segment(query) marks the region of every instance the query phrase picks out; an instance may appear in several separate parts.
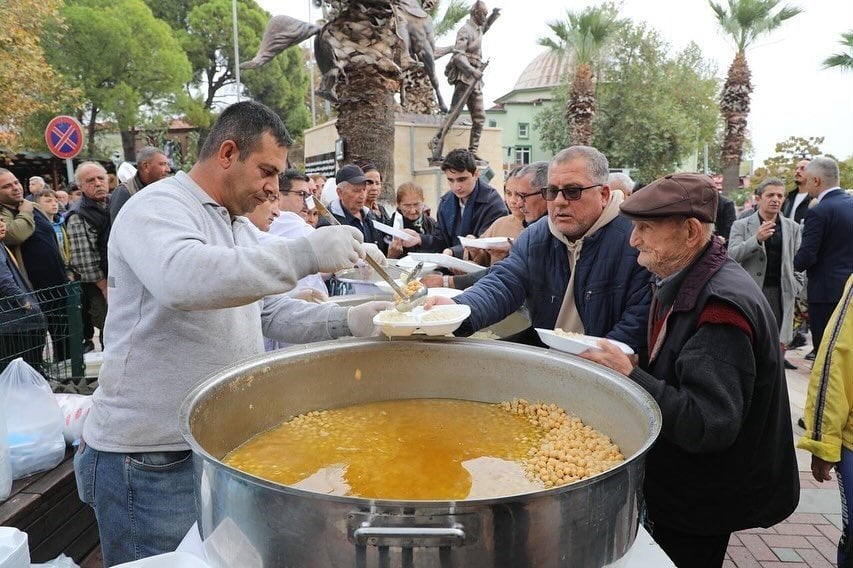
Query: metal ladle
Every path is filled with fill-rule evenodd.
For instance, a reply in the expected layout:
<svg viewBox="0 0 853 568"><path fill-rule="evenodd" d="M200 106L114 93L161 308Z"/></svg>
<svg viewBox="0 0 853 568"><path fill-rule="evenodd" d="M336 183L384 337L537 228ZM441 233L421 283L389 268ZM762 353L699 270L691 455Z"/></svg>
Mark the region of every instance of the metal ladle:
<svg viewBox="0 0 853 568"><path fill-rule="evenodd" d="M394 291L398 295L401 300L396 304L396 309L401 312L406 312L410 311L420 303L420 300L426 297L428 293L426 287L422 285L415 293L407 294L398 284L385 270L380 264L368 255L366 253L364 259ZM341 224L334 216L319 200L311 198L313 203L308 204L309 208L313 205L322 216L328 220L330 224L340 226Z"/></svg>

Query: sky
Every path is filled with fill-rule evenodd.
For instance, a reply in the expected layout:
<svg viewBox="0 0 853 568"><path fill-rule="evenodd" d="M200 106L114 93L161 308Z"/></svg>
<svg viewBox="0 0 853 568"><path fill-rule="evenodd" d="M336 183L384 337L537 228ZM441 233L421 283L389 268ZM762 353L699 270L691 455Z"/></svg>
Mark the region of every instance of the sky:
<svg viewBox="0 0 853 568"><path fill-rule="evenodd" d="M853 29L853 0L788 0L785 4L798 6L804 12L787 21L773 33L759 38L746 53L754 88L748 122L754 153L752 157L755 168L775 153L775 144L791 136L825 136L822 151L843 159L853 156L853 72L835 69L823 70L821 62L827 57L842 50L840 43L842 33ZM588 4L577 0L562 2L551 0L485 0L489 9L501 8L501 15L484 38L483 56L491 61L485 73L484 96L487 109L499 97L511 91L516 80L529 62L546 48L537 45L537 39L549 34L548 22L565 18L565 9L579 11ZM734 46L718 28L715 17L706 0L623 0L621 15L637 22L645 21L678 51L694 40L699 45L705 57L716 65L718 78L724 79L735 52ZM321 11L311 6L310 0L258 0L270 14L286 14L309 22L322 17ZM453 91L444 81L443 70L447 57L438 61L443 96L448 102ZM439 46L452 44L454 37L453 33L436 40Z"/></svg>

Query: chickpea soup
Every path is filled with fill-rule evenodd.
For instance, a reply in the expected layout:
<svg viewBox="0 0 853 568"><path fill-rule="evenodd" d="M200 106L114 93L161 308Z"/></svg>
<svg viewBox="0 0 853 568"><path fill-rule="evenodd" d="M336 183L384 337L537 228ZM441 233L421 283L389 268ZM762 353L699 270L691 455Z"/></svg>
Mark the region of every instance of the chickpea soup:
<svg viewBox="0 0 853 568"><path fill-rule="evenodd" d="M608 470L623 460L618 448L605 437L555 405L531 404L521 399L497 404L451 399L405 399L370 403L303 414L247 441L224 458L226 464L264 479L322 493L394 500L448 500L501 497L566 484Z"/></svg>

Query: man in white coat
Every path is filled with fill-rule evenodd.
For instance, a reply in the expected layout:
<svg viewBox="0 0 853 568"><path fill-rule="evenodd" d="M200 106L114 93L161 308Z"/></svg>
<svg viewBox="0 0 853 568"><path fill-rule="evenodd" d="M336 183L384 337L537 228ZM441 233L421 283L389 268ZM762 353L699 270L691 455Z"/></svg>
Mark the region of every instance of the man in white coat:
<svg viewBox="0 0 853 568"><path fill-rule="evenodd" d="M747 271L761 288L771 307L780 329L780 340L783 346L793 338L792 325L795 299L803 287L803 274L794 271L793 260L801 240L801 225L779 214L785 195L784 183L779 178L766 178L755 190L757 202L756 213L733 223L727 253ZM785 365L788 369L796 368L786 360Z"/></svg>

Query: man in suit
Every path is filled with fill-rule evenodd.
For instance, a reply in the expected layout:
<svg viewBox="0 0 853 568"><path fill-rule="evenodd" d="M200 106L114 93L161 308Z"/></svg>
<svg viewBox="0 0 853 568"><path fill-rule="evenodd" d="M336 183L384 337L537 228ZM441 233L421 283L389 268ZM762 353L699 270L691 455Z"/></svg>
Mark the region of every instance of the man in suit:
<svg viewBox="0 0 853 568"><path fill-rule="evenodd" d="M813 345L816 349L820 344L829 317L841 297L846 280L853 271L853 198L845 193L839 186L839 171L837 163L830 158L820 157L812 160L806 168L804 181L809 195L817 201L817 205L808 209L804 221L802 243L794 259L794 270L807 272L808 280L807 290L809 315L811 324Z"/></svg>
<svg viewBox="0 0 853 568"><path fill-rule="evenodd" d="M730 237L731 228L736 218L735 206L733 201L720 193L718 196L718 205L715 220L715 233L723 239L723 243L727 245Z"/></svg>
<svg viewBox="0 0 853 568"><path fill-rule="evenodd" d="M769 303L780 331L779 337L782 345L790 341L793 335L792 323L795 298L803 286L803 274L794 272L793 259L801 241L801 229L800 225L780 215L779 211L785 195L784 184L780 179L771 177L764 180L754 191L756 198L756 213L745 218L735 221L732 227L727 253L742 266L758 284ZM785 360L785 368L792 369L797 368Z"/></svg>

